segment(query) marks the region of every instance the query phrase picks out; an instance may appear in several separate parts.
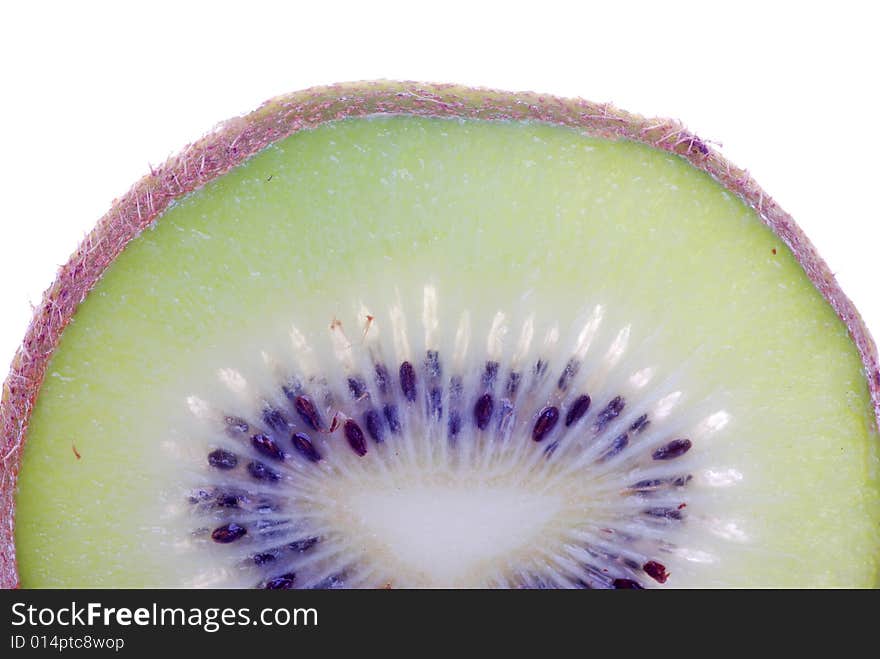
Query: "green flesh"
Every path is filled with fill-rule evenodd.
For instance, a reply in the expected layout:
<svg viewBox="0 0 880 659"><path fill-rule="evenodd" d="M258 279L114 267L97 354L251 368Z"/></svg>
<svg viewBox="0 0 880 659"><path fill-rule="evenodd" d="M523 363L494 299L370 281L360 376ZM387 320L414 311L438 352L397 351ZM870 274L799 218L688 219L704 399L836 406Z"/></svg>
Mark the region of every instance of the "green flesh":
<svg viewBox="0 0 880 659"><path fill-rule="evenodd" d="M791 253L744 203L683 160L641 145L597 139L552 126L383 117L328 124L277 143L228 175L180 201L126 248L78 310L53 358L30 423L17 500L16 539L22 586L172 586L188 583L200 556L176 555L175 544L188 530L165 523L165 509L179 497L188 462L170 460L162 445L186 443L186 396L213 390L217 369L241 364L282 341L294 319L309 336L363 305L379 306L413 298L427 282L434 283L453 320L440 331L454 333L459 312L521 308L524 291L535 317L567 328L584 309L603 304L611 327L632 327L631 346L652 337L645 363L669 374L685 364L679 389L731 418L700 452L700 466L715 473L735 469L742 479L706 493L703 514L719 521L703 541L719 559L710 565L696 562L677 585L780 586L864 586L876 583L880 537L880 478L877 431L861 361L845 327L807 278Z"/></svg>

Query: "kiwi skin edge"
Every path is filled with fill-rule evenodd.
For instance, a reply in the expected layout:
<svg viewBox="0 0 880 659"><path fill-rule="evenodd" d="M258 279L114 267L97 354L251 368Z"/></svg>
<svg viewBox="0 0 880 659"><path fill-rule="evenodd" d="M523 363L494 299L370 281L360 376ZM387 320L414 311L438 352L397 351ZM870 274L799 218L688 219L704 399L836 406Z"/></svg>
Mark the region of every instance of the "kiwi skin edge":
<svg viewBox="0 0 880 659"><path fill-rule="evenodd" d="M19 587L14 534L15 490L28 423L49 362L65 328L82 301L128 243L159 218L169 204L222 175L272 143L304 129L311 129L329 121L379 114L506 121L536 121L577 129L604 139L634 141L681 156L745 201L790 249L809 278L845 324L863 362L877 422L880 427L880 367L876 345L856 308L838 285L830 269L792 218L771 199L745 170L735 166L675 120L642 117L608 105L527 92L509 92L447 84L382 81L368 81L317 87L270 99L248 115L227 120L144 177L112 205L59 272L36 309L24 339L13 360L0 398L0 424L3 430L0 462L0 588Z"/></svg>

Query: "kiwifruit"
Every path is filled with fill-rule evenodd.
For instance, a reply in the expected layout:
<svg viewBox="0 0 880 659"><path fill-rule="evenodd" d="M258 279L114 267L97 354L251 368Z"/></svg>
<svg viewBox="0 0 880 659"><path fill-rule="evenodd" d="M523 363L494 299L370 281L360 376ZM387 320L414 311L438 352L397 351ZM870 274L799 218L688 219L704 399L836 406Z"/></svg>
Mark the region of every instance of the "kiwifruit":
<svg viewBox="0 0 880 659"><path fill-rule="evenodd" d="M266 588L409 587L632 588L684 586L870 586L877 581L880 509L878 441L880 382L876 349L854 308L802 232L749 176L675 121L647 119L586 101L435 85L380 82L313 89L272 100L247 117L229 121L136 184L97 225L47 291L4 385L0 579L5 586L236 586Z"/></svg>

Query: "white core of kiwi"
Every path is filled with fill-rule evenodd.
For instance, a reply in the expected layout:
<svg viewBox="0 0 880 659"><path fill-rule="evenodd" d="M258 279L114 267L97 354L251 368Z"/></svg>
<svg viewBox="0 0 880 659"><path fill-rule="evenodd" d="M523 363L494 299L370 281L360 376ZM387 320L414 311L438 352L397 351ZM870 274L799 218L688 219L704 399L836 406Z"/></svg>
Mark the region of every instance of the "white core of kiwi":
<svg viewBox="0 0 880 659"><path fill-rule="evenodd" d="M222 585L244 581L261 588L280 583L304 587L631 587L670 582L694 569L686 565L720 561L712 544L743 534L734 518L725 519L701 492L737 482L739 472L707 470L702 447L729 422L730 413L708 397L694 399L687 390L688 364L670 370L651 358L651 337L631 345L632 326L612 326L601 304L584 308L568 326L522 311L457 309L430 284L423 286L420 309L359 307L349 318L331 318L311 340L294 323L287 357L261 350L260 367L248 373L229 367L217 368L216 377L226 394L221 399L192 395L187 400L194 424L182 434L204 439L189 446L192 505L170 507L178 517L169 526L181 530L191 525L193 551L213 553L224 568L199 573L192 583ZM321 422L318 431L296 410L294 392L311 402ZM235 467L217 468L206 457L218 450L235 457ZM365 420L370 410L380 412L381 442L371 435ZM414 400L408 400L399 367L412 364ZM267 437L283 455L268 455L254 447L253 436ZM345 431L353 422L362 433L364 455L350 444ZM247 469L254 461L266 466L278 479L258 480ZM310 458L292 444L293 435L307 436L315 452ZM397 408L400 427L395 433L381 410L389 404ZM671 458L663 450L673 442L687 442L687 449ZM491 398L492 412L475 409L484 395ZM264 417L267 410L276 415L275 428ZM229 523L242 536L228 539ZM451 431L451 416L458 415L457 432ZM498 365L492 377L487 377L487 364ZM548 431L548 410L557 414ZM386 372L377 379L377 364Z"/></svg>

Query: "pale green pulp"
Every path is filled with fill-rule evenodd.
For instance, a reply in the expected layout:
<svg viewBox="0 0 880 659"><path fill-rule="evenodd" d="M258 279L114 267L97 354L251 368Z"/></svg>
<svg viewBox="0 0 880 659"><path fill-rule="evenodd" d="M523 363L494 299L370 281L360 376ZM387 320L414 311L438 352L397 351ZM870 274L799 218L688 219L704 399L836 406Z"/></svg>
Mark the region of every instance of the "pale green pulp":
<svg viewBox="0 0 880 659"><path fill-rule="evenodd" d="M641 145L590 138L570 130L542 125L381 117L329 124L276 143L228 175L180 201L126 248L78 310L53 357L30 424L18 493L16 539L23 586L153 586L182 584L191 565L175 556L175 541L188 530L165 525L161 508L170 505L182 466L171 462L162 444L181 441L180 419L187 394L205 389L217 368L257 352L262 339L284 333L292 320L317 327L360 303L385 304L396 281L404 288L435 281L442 298L477 309L512 306L528 288L537 317L569 321L585 300L605 305L614 323L632 325L634 337L655 335L663 353L650 357L671 369L687 360L684 389L718 398L733 419L711 448L711 463L743 474L737 485L714 493L722 518L736 519L741 534L729 542L720 562L697 571L692 585L769 586L859 586L874 583L877 572L880 520L878 435L861 362L845 328L802 271L791 253L744 203L683 160Z"/></svg>

